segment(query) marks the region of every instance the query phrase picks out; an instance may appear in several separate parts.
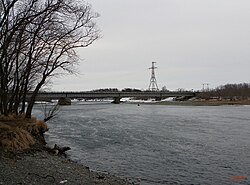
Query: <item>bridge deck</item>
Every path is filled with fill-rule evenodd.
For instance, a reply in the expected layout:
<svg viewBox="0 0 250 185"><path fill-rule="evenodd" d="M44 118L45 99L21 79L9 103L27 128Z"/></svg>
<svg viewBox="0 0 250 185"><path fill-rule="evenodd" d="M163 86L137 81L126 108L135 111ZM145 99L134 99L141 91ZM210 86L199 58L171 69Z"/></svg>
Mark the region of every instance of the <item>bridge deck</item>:
<svg viewBox="0 0 250 185"><path fill-rule="evenodd" d="M187 91L183 92L160 92L162 91L156 92L151 92L153 91L150 92L40 92L37 97L38 99L42 98L51 99L58 99L64 97L71 98L69 99L80 98L115 98L134 97L153 98L158 98L177 97L183 97L181 96L190 97L194 97L196 93Z"/></svg>

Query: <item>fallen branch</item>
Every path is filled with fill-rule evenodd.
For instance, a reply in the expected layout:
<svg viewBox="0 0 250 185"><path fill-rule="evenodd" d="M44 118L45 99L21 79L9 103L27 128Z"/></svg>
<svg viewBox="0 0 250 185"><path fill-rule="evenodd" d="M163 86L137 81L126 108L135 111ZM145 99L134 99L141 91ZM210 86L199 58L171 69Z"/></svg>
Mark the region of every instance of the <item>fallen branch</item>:
<svg viewBox="0 0 250 185"><path fill-rule="evenodd" d="M57 155L62 154L66 154L64 153L72 148L69 147L60 147L56 144L55 144L53 149Z"/></svg>

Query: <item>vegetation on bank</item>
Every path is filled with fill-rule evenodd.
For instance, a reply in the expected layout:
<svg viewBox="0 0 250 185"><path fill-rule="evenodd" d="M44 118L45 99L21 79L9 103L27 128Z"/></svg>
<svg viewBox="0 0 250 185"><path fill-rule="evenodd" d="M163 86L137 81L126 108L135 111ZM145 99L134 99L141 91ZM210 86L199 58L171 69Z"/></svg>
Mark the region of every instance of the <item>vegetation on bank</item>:
<svg viewBox="0 0 250 185"><path fill-rule="evenodd" d="M211 99L225 101L225 100L230 101L243 101L250 100L250 83L242 83L238 84L228 84L220 86L214 89L208 89L198 93L197 98L199 98L207 100Z"/></svg>
<svg viewBox="0 0 250 185"><path fill-rule="evenodd" d="M23 114L17 115L13 114L8 116L1 115L0 118L0 149L13 152L22 151L29 148L34 145L37 144L37 146L41 146L47 143L44 141L43 133L47 131L48 127L46 123L33 117L29 119L25 118L25 114Z"/></svg>

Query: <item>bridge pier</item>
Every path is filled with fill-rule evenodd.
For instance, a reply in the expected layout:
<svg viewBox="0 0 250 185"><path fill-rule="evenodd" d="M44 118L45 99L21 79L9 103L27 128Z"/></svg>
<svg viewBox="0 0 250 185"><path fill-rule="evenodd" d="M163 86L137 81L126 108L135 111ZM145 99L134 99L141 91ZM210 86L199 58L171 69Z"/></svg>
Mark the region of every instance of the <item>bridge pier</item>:
<svg viewBox="0 0 250 185"><path fill-rule="evenodd" d="M59 105L71 105L71 99L70 98L62 97L60 99L59 97L58 104Z"/></svg>
<svg viewBox="0 0 250 185"><path fill-rule="evenodd" d="M119 97L115 97L113 98L114 100L110 103L116 104L120 104L122 102L120 100L122 99Z"/></svg>
<svg viewBox="0 0 250 185"><path fill-rule="evenodd" d="M164 98L160 97L156 97L155 99L156 101L160 101Z"/></svg>

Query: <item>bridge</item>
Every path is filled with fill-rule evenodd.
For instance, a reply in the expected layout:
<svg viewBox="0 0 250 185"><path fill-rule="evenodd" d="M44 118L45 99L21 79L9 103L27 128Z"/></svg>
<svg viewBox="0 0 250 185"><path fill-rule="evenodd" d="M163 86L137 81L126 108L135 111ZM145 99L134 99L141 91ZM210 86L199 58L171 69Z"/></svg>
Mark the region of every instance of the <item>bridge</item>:
<svg viewBox="0 0 250 185"><path fill-rule="evenodd" d="M72 99L101 99L110 98L114 99L113 103L119 104L122 97L123 98L128 97L132 97L146 99L153 98L157 100L166 99L164 98L173 97L181 98L179 97L185 98L187 99L195 96L195 92L185 91L181 92L177 92L167 91L168 92L160 91L151 91L131 92L120 92L122 91L114 92L95 92L87 91L89 92L82 91L84 92L41 92L37 95L36 100L39 101L45 101L58 100L63 98ZM29 98L29 93L28 96Z"/></svg>

